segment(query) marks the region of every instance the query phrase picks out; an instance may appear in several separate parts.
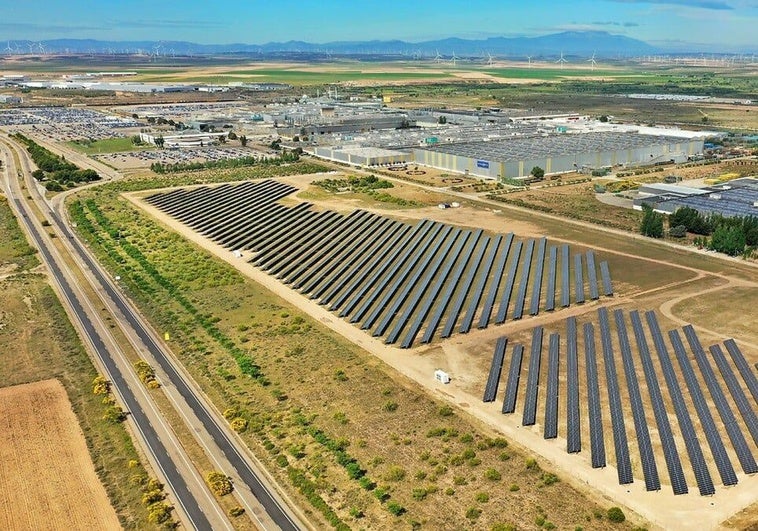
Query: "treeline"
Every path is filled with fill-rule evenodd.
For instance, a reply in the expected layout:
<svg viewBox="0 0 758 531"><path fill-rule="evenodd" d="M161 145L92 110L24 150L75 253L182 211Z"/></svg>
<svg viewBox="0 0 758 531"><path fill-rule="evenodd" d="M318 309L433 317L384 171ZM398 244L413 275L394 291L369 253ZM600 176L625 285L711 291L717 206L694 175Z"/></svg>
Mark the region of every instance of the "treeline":
<svg viewBox="0 0 758 531"><path fill-rule="evenodd" d="M297 151L283 152L281 155L273 158L259 158L251 156L239 158L202 162L165 164L158 162L151 164L150 169L156 173L161 174L212 169L232 169L260 165L279 165L286 163L297 162L300 157Z"/></svg>
<svg viewBox="0 0 758 531"><path fill-rule="evenodd" d="M27 150L38 169L32 172L32 176L44 185L48 191L61 191L68 187L72 187L79 183L95 181L100 179L99 173L91 169L81 169L72 163L46 149L27 137L20 133L16 133L13 137L22 142L26 146Z"/></svg>
<svg viewBox="0 0 758 531"><path fill-rule="evenodd" d="M717 213L705 215L690 207L681 207L668 216L668 235L673 238L684 238L689 233L697 235L693 242L697 247L706 248L733 256L741 255L747 258L758 248L758 217L752 216L744 216L726 217ZM655 212L647 205L640 228L643 235L659 238L664 237L664 214Z"/></svg>

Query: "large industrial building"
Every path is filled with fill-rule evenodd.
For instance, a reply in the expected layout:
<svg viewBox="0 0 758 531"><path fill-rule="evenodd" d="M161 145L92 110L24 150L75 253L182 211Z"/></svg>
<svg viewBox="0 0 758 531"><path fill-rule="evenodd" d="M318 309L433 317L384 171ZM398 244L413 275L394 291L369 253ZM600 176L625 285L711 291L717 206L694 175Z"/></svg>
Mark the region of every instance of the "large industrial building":
<svg viewBox="0 0 758 531"><path fill-rule="evenodd" d="M683 207L690 207L704 215L719 214L725 217L738 217L758 216L758 179L752 178L744 178L731 181L727 184L700 189L698 194L688 193L684 194L668 193L646 198L644 202L654 205L655 210L662 213L670 214Z"/></svg>
<svg viewBox="0 0 758 531"><path fill-rule="evenodd" d="M703 139L645 135L630 133L602 132L590 132L546 135L479 142L452 143L412 149L415 163L441 169L490 179L521 178L527 177L536 165L548 173L557 173L574 171L589 168L644 165L670 161L681 162L703 152Z"/></svg>

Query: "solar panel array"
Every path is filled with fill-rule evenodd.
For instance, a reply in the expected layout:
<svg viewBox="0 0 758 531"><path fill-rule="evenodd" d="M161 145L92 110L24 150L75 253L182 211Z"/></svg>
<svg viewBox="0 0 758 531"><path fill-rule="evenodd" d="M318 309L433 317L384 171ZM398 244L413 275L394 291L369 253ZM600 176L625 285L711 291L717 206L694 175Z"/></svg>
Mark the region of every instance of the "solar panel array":
<svg viewBox="0 0 758 531"><path fill-rule="evenodd" d="M510 307L513 319L522 319L527 302L530 316L554 308L558 253L551 247L547 287L543 287L547 239L516 241L513 234L488 236L480 230L472 232L429 220L422 220L412 226L358 209L346 216L332 211L315 211L308 202L286 207L278 201L296 191L295 187L275 181L266 180L191 189L179 189L150 196L146 201L229 250L247 254L254 265L288 285L390 344L410 349L420 333L422 343L430 343L436 334L445 339L453 334L469 332L474 323L480 328L487 328L494 311L496 325L505 322ZM563 246L561 267L562 307L572 302L567 286L570 270L568 246ZM584 293L584 274L581 270L575 276L575 293ZM588 278L597 280L597 271L591 271ZM589 286L591 294L598 287Z"/></svg>
<svg viewBox="0 0 758 531"><path fill-rule="evenodd" d="M756 474L758 470L754 454L758 445L758 418L755 401L751 401L744 391L758 382L735 342L729 339L724 344L732 359L731 364L720 345L711 345L708 350L722 377L743 423L739 422L732 406L693 327L687 324L682 330L690 346L687 350L677 329L669 331L665 340L654 312L646 312L647 333L639 312L633 311L627 315L620 308L613 312L613 324L608 310L602 306L597 313L602 357L597 359L595 327L591 321L583 324L583 336L586 401L580 400L578 323L574 316L566 320L565 364L560 356L561 338L559 333L549 334L548 363L544 397L539 392L543 337L545 330L540 325L532 330L531 346L513 345L502 409L503 414L515 413L523 363L528 367L526 388L524 392L522 426L536 425L538 408L543 410L542 434L546 440L565 436L567 453L582 452L581 437L583 421L589 432L592 468L606 467L605 430L613 432L613 455L620 485L634 482L632 462L638 463L647 491L660 490L661 485L653 442L657 432L673 494L680 495L688 493L687 479L677 444L684 444L700 495L713 495L715 490L709 466L715 466L723 485L734 485L738 480L712 411L716 410L744 474ZM504 359L506 337L501 337L497 343L485 394L493 400ZM600 389L599 363L603 365L610 418L604 418ZM566 383L566 420L562 426L559 417L559 386L563 375ZM668 411L664 397L664 381L673 411ZM711 454L706 458L700 440L707 442ZM673 349L680 371L675 370L669 349ZM623 363L623 375L615 371L617 358ZM628 445L631 434L636 440L635 446ZM634 337L634 348L630 340L629 323ZM634 359L641 361L641 375ZM523 360L526 349L529 353L529 360ZM639 453L633 459L631 447ZM649 345L648 338L652 339L654 352ZM696 413L697 422L693 421L692 410ZM643 396L645 387L650 400ZM689 360L695 358L696 368ZM675 424L669 418L674 414Z"/></svg>

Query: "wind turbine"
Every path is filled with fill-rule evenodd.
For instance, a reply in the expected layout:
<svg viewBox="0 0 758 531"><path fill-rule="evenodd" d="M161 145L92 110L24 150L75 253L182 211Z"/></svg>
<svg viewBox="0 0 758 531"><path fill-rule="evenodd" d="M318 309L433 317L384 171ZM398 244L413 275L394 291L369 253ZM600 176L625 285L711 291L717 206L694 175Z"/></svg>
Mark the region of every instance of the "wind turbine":
<svg viewBox="0 0 758 531"><path fill-rule="evenodd" d="M564 57L563 53L561 50L560 57L560 58L555 62L560 64L560 68L563 69L564 64L568 62Z"/></svg>
<svg viewBox="0 0 758 531"><path fill-rule="evenodd" d="M454 50L451 57L451 62L452 66L456 66L456 62L458 58L455 53Z"/></svg>
<svg viewBox="0 0 758 531"><path fill-rule="evenodd" d="M594 51L592 57L587 61L591 63L591 70L594 71L597 63L596 62L595 57L596 53Z"/></svg>
<svg viewBox="0 0 758 531"><path fill-rule="evenodd" d="M489 52L487 53L488 57L488 63L487 61L488 66L492 66L494 62L494 58Z"/></svg>
<svg viewBox="0 0 758 531"><path fill-rule="evenodd" d="M436 51L435 49L436 53L434 60L437 64L438 63L442 60L442 57L437 49Z"/></svg>
<svg viewBox="0 0 758 531"><path fill-rule="evenodd" d="M12 56L12 50L10 45L10 41L8 41L7 44L6 51L6 55L10 56L11 54Z"/></svg>
<svg viewBox="0 0 758 531"><path fill-rule="evenodd" d="M34 51L33 49L34 45L32 42L29 42L28 45L29 51L29 55L33 55Z"/></svg>
<svg viewBox="0 0 758 531"><path fill-rule="evenodd" d="M528 67L531 68L532 68L532 56L527 56L528 62Z"/></svg>
<svg viewBox="0 0 758 531"><path fill-rule="evenodd" d="M45 55L45 48L42 42L38 42L37 45L39 49L41 54L44 55Z"/></svg>

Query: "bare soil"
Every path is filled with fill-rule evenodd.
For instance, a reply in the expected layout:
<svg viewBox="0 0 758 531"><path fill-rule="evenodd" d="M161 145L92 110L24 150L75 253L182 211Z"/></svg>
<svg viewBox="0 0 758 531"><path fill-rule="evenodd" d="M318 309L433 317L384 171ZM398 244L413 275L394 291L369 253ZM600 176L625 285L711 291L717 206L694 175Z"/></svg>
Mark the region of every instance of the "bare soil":
<svg viewBox="0 0 758 531"><path fill-rule="evenodd" d="M85 440L62 385L56 379L0 389L0 501L0 529L66 530L73 529L120 529L119 521L97 476L86 446Z"/></svg>

